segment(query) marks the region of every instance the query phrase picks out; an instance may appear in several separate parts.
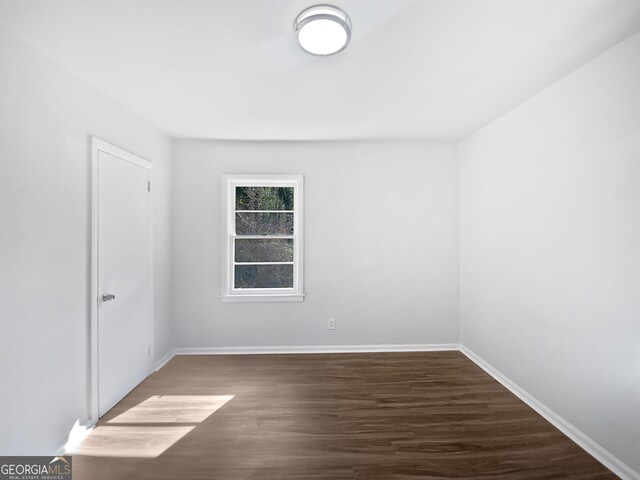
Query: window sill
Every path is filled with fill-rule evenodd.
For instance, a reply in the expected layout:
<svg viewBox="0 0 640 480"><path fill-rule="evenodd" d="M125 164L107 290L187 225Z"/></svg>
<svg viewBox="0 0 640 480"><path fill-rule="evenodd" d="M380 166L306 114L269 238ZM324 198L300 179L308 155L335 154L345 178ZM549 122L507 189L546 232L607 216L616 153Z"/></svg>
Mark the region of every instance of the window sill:
<svg viewBox="0 0 640 480"><path fill-rule="evenodd" d="M225 295L221 296L221 301L225 303L246 302L300 302L304 300L304 295L292 294L284 294L280 295L277 294L273 295Z"/></svg>

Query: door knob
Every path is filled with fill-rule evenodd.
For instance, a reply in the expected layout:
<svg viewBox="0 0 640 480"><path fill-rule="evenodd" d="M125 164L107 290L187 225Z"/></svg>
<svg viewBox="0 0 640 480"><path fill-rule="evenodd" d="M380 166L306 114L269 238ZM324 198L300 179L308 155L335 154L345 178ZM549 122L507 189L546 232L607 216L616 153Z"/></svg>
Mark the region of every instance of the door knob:
<svg viewBox="0 0 640 480"><path fill-rule="evenodd" d="M102 300L103 302L107 302L115 299L115 295L113 294L102 294Z"/></svg>

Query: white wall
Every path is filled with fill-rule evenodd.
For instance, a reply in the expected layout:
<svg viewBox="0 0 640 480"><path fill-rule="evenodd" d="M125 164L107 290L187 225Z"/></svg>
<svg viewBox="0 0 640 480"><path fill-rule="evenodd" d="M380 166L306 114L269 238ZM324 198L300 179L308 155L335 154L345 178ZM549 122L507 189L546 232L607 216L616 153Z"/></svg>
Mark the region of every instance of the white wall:
<svg viewBox="0 0 640 480"><path fill-rule="evenodd" d="M640 472L640 34L636 34L465 140L460 146L461 170L461 342L631 467Z"/></svg>
<svg viewBox="0 0 640 480"><path fill-rule="evenodd" d="M89 342L90 176L90 135L96 135L155 162L156 284L159 294L156 303L157 356L162 356L168 348L169 316L168 237L168 179L169 141L118 107L5 29L0 29L0 262L0 454L47 454L53 452L77 419L83 421L88 417Z"/></svg>
<svg viewBox="0 0 640 480"><path fill-rule="evenodd" d="M329 142L245 142L182 141L174 143L172 181L172 249L174 338L176 347L266 346L456 343L458 339L458 221L457 164L454 146L421 143ZM220 303L221 229L220 183L222 173L258 173L303 174L305 179L305 301L300 303ZM336 331L327 331L327 318L336 318Z"/></svg>

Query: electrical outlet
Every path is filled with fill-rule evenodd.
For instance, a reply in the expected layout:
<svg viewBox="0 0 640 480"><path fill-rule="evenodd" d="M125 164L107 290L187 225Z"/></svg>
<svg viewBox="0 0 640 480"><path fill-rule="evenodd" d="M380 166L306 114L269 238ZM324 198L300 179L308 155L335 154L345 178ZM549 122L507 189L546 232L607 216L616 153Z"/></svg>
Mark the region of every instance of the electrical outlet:
<svg viewBox="0 0 640 480"><path fill-rule="evenodd" d="M331 330L335 330L336 328L336 323L335 319L328 319L328 329Z"/></svg>

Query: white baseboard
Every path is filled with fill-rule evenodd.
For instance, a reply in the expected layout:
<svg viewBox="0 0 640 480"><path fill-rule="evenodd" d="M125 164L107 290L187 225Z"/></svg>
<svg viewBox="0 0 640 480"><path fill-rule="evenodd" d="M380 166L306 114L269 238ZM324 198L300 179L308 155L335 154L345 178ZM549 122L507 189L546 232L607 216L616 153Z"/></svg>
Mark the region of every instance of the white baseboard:
<svg viewBox="0 0 640 480"><path fill-rule="evenodd" d="M154 368L156 372L169 362L173 357L175 355L174 350L169 350L161 359L156 362Z"/></svg>
<svg viewBox="0 0 640 480"><path fill-rule="evenodd" d="M156 371L160 369L176 355L244 355L267 354L302 354L325 353L355 353L378 352L417 352L440 351L459 351L459 344L382 344L380 345L319 345L297 346L260 346L181 348L174 349L156 363Z"/></svg>
<svg viewBox="0 0 640 480"><path fill-rule="evenodd" d="M526 391L465 346L461 345L459 350L481 368L534 410L597 460L617 475L624 480L640 480L640 473L631 468L574 426Z"/></svg>

